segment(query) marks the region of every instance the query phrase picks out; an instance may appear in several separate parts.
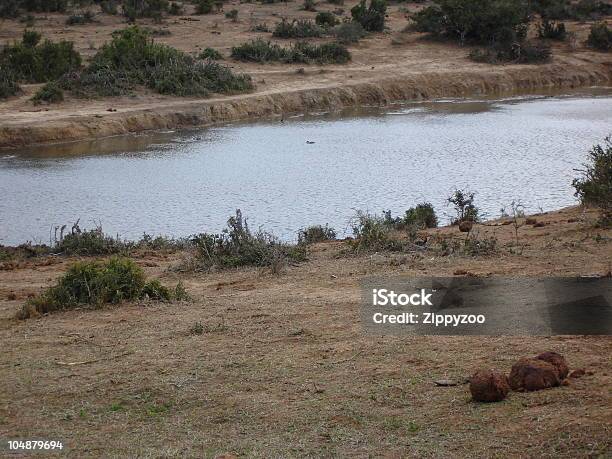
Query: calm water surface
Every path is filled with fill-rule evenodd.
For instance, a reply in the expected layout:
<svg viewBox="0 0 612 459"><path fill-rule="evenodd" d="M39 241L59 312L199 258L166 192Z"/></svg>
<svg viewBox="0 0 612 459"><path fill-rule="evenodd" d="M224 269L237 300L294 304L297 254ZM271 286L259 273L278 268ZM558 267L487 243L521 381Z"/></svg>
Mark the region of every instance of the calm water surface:
<svg viewBox="0 0 612 459"><path fill-rule="evenodd" d="M253 228L261 226L287 239L294 239L297 229L310 224L328 223L344 233L356 208L378 213L387 208L398 214L418 202L431 201L444 221L451 211L444 200L456 186L477 191L477 203L488 216L495 217L513 201L521 201L530 211L549 210L575 203L571 182L591 146L612 132L612 89L599 90L596 94L565 97L535 97L500 100L432 102L254 123L229 125L196 131L148 134L0 153L0 244L17 244L27 240L48 242L51 227L81 220L81 227L91 227L99 221L106 232L136 239L144 233L183 236L201 231L219 231L236 208L241 209Z"/></svg>

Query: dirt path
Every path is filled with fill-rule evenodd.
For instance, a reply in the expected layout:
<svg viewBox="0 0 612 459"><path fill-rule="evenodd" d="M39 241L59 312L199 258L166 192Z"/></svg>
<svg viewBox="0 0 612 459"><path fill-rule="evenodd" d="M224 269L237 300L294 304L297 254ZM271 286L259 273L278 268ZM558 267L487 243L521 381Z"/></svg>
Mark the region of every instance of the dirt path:
<svg viewBox="0 0 612 459"><path fill-rule="evenodd" d="M347 456L368 457L605 457L612 453L611 426L612 340L608 337L411 337L367 336L362 330L359 317L359 279L372 274L451 275L461 270L475 276L521 275L532 276L607 274L612 262L612 230L593 229L594 213L572 208L535 217L544 226L520 228L520 242L526 246L521 255L512 252L512 226L491 224L476 227L482 237L496 236L500 249L496 254L478 257L405 254L343 255L343 242L314 245L307 262L291 268L279 277L252 268L213 274L180 274L166 269L180 260L181 254L147 253L136 257L150 275L160 276L168 284L182 279L194 300L188 304L138 303L92 310L76 310L23 321L10 319L28 295L51 283L73 259L29 260L0 272L0 375L0 438L43 438L64 440L68 456L209 457L228 451L243 457ZM573 369L584 367L594 374L572 381L569 386L532 393L512 393L507 401L489 405L472 403L466 386L436 387L432 381L442 378L462 379L481 366L508 371L516 359L546 350L564 353ZM442 228L432 233L461 238L456 228ZM203 325L202 335L192 331L197 321Z"/></svg>

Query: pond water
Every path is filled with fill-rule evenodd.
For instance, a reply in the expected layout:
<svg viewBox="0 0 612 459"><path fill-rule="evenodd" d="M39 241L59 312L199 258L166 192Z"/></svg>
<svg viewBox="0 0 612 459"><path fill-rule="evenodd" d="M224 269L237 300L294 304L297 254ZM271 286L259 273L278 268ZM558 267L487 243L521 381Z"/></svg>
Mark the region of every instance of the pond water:
<svg viewBox="0 0 612 459"><path fill-rule="evenodd" d="M16 244L27 241L48 242L52 227L80 220L81 227L90 228L100 222L105 232L129 239L139 238L144 232L155 235L182 236L204 231L217 232L223 228L228 217L239 207L253 228L262 227L288 240L295 239L297 229L308 225L328 223L345 235L356 209L379 213L388 208L398 215L414 204L425 201L432 202L444 223L453 211L445 201L455 188L466 188L476 192L476 203L488 217L496 217L514 201L520 201L528 211L550 210L576 203L571 183L593 144L600 143L612 130L612 89L600 89L564 97L535 96L497 100L453 100L408 104L215 127L189 131L142 134L92 141L0 152L0 244Z"/></svg>

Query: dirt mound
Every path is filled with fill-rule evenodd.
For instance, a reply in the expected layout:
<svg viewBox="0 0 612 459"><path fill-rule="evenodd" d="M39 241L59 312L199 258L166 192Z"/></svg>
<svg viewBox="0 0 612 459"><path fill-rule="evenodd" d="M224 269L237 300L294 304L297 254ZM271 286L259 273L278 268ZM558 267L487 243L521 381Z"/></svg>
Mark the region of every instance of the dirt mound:
<svg viewBox="0 0 612 459"><path fill-rule="evenodd" d="M481 402L497 402L505 399L510 389L506 375L490 370L478 370L470 379L470 390L473 400Z"/></svg>
<svg viewBox="0 0 612 459"><path fill-rule="evenodd" d="M562 355L554 352L544 352L535 357L536 359L548 362L556 368L558 375L559 379L562 380L566 378L569 372L569 368L565 359Z"/></svg>
<svg viewBox="0 0 612 459"><path fill-rule="evenodd" d="M559 386L561 382L557 368L553 365L545 360L533 359L520 359L512 368L509 377L509 381L510 387L514 390L519 390L534 391Z"/></svg>

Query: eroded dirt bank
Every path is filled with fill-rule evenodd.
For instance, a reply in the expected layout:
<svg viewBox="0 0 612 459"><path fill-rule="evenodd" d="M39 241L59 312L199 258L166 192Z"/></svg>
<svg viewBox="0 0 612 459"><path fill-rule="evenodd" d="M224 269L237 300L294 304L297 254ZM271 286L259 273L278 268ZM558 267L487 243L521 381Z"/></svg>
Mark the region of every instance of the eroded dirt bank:
<svg viewBox="0 0 612 459"><path fill-rule="evenodd" d="M153 102L106 101L94 103L73 113L62 111L38 111L25 116L0 117L0 149L52 142L82 140L156 129L171 129L185 127L203 126L214 123L306 113L310 111L332 111L360 105L383 105L395 102L440 98L491 95L506 95L545 89L564 89L609 84L612 79L612 64L568 60L543 66L489 67L455 71L451 70L419 73L402 73L386 78L365 78L359 81L334 82L328 85L310 85L304 88L278 87L249 94L203 100L166 99Z"/></svg>

